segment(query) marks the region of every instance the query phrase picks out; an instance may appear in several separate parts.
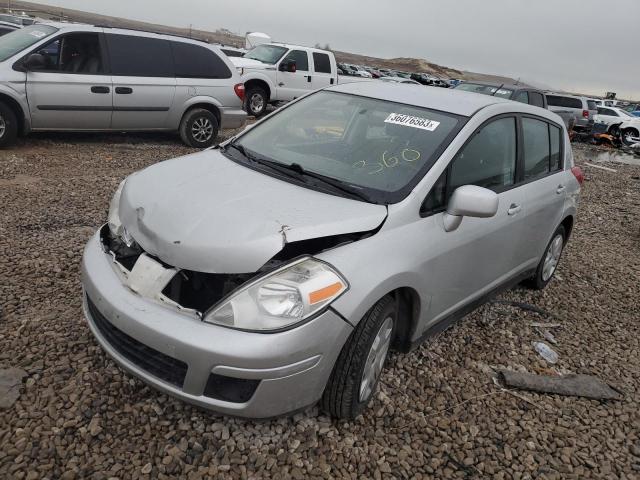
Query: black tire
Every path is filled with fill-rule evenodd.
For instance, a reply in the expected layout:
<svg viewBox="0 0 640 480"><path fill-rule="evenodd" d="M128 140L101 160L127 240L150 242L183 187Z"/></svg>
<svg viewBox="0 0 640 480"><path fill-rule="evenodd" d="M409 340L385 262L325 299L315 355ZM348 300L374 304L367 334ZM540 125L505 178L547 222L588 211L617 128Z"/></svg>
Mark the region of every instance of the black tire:
<svg viewBox="0 0 640 480"><path fill-rule="evenodd" d="M552 236L537 267L535 275L526 281L525 284L529 287L536 290L541 290L546 287L553 277L559 263L564 246L566 243L566 232L564 226L560 225L556 230ZM561 248L556 265L551 273L551 275L546 278L544 272L545 261L554 241L559 235L562 237L562 241Z"/></svg>
<svg viewBox="0 0 640 480"><path fill-rule="evenodd" d="M216 116L208 110L200 108L195 108L185 113L181 121L179 129L180 136L183 142L190 147L199 148L206 148L214 144L218 134L219 126Z"/></svg>
<svg viewBox="0 0 640 480"><path fill-rule="evenodd" d="M614 137L617 138L621 137L620 136L620 125L611 125L608 130L608 133Z"/></svg>
<svg viewBox="0 0 640 480"><path fill-rule="evenodd" d="M245 111L250 115L252 115L257 118L261 116L266 112L268 99L266 91L262 88L257 86L253 86L248 89L245 96Z"/></svg>
<svg viewBox="0 0 640 480"><path fill-rule="evenodd" d="M634 128L628 128L621 131L621 139L623 144L627 146L631 146L637 143L633 141L628 138L628 136L639 137L640 135L638 131Z"/></svg>
<svg viewBox="0 0 640 480"><path fill-rule="evenodd" d="M15 142L18 132L18 125L16 116L12 109L7 106L4 102L0 102L0 148L6 147L11 145Z"/></svg>
<svg viewBox="0 0 640 480"><path fill-rule="evenodd" d="M353 419L365 409L376 390L379 377L374 382L367 397L360 400L360 391L366 363L375 338L385 323L386 319L391 318L393 323L390 335L392 342L397 322L397 310L395 300L389 294L376 303L364 316L343 347L331 374L320 403L321 409L334 417L346 419ZM385 364L388 357L388 349L383 360Z"/></svg>

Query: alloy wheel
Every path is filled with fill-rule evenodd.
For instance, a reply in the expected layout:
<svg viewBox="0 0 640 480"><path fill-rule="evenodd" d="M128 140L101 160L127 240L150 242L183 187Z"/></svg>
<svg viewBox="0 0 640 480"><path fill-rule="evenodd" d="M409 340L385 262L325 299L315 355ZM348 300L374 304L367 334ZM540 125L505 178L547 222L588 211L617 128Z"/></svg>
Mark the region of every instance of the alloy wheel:
<svg viewBox="0 0 640 480"><path fill-rule="evenodd" d="M258 93L255 93L251 96L250 101L250 108L252 113L257 113L261 112L264 107L264 100L262 96Z"/></svg>
<svg viewBox="0 0 640 480"><path fill-rule="evenodd" d="M196 119L193 123L192 128L192 135L195 140L201 143L203 143L211 139L214 130L213 126L211 122L207 117L201 117Z"/></svg>
<svg viewBox="0 0 640 480"><path fill-rule="evenodd" d="M382 370L390 346L393 327L393 320L389 315L382 323L375 337L368 354L362 376L360 386L359 398L360 402L366 401L371 395Z"/></svg>
<svg viewBox="0 0 640 480"><path fill-rule="evenodd" d="M563 247L563 239L562 235L556 235L549 246L545 258L542 271L542 280L546 282L549 280L555 271L559 262Z"/></svg>

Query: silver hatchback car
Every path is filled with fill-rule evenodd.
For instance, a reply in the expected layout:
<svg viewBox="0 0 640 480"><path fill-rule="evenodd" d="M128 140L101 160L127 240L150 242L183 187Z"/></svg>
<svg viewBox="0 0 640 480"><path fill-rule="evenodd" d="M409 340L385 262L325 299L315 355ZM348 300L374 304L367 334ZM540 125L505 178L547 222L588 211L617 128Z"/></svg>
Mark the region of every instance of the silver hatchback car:
<svg viewBox="0 0 640 480"><path fill-rule="evenodd" d="M320 401L324 410L338 417L354 418L371 399L390 349L407 352L499 291L524 280L537 289L550 282L574 224L582 174L573 162L568 136L560 118L547 110L490 96L442 89L418 89L410 85L364 82L342 85L312 93L287 105L217 148L157 164L125 178L111 202L108 221L87 244L83 260L84 311L91 330L102 347L122 367L162 391L201 406L238 416L269 417L290 412Z"/></svg>
<svg viewBox="0 0 640 480"><path fill-rule="evenodd" d="M218 48L195 40L152 33L69 23L50 23L29 26L0 37L0 147L10 145L17 136L32 131L163 131L178 132L185 143L193 147L208 147L214 143L219 128L238 128L244 124L246 114L242 109L244 87L235 68Z"/></svg>

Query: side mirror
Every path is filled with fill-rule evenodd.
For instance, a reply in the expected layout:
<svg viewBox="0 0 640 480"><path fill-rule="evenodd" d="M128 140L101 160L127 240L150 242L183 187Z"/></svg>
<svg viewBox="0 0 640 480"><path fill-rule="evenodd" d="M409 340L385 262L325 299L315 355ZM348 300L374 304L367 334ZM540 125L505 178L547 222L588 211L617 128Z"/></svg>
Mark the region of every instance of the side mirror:
<svg viewBox="0 0 640 480"><path fill-rule="evenodd" d="M24 61L23 65L27 71L30 71L44 69L46 66L46 60L43 54L37 53L33 53Z"/></svg>
<svg viewBox="0 0 640 480"><path fill-rule="evenodd" d="M292 60L286 62L282 62L279 67L279 71L284 71L292 73L296 73L297 67L296 61Z"/></svg>
<svg viewBox="0 0 640 480"><path fill-rule="evenodd" d="M465 185L456 189L453 193L448 203L445 215L443 217L445 231L452 231L458 228L464 216L482 218L492 217L497 213L499 201L498 195L494 192L488 189L482 187L471 185Z"/></svg>

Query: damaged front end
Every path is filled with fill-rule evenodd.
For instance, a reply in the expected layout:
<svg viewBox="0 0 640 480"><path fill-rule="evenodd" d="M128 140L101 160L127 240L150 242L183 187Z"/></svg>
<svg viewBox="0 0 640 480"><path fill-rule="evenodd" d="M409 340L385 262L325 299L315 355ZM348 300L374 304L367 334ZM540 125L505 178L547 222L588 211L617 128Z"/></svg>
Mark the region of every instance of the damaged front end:
<svg viewBox="0 0 640 480"><path fill-rule="evenodd" d="M147 252L136 242L113 233L107 223L100 229L100 240L103 250L112 257L116 272L120 275L122 282L139 295L162 303L178 310L206 320L207 313L213 311L222 301L256 280L274 273L298 259L303 259L330 249L372 236L381 228L382 224L373 230L301 240L284 244L281 250L254 272L230 273L216 273L200 272L167 264L161 259ZM345 286L347 281L341 280Z"/></svg>

